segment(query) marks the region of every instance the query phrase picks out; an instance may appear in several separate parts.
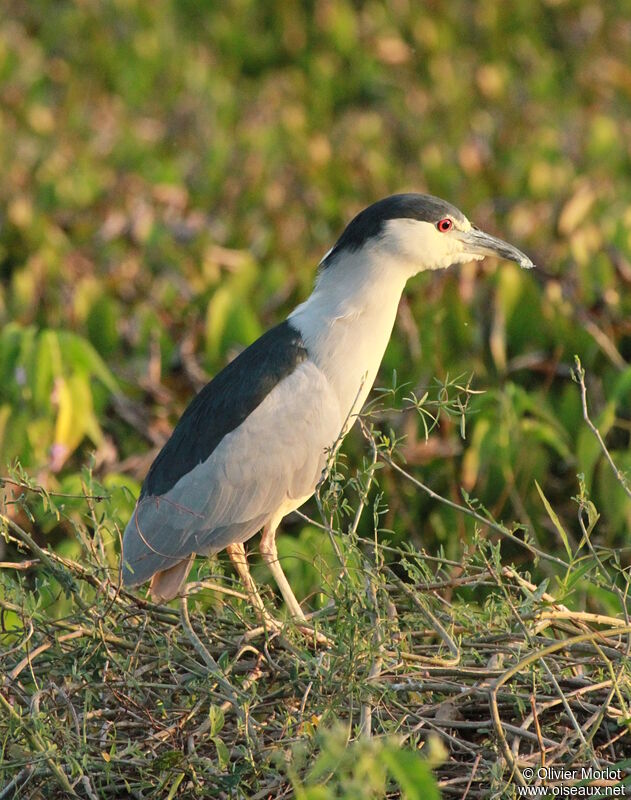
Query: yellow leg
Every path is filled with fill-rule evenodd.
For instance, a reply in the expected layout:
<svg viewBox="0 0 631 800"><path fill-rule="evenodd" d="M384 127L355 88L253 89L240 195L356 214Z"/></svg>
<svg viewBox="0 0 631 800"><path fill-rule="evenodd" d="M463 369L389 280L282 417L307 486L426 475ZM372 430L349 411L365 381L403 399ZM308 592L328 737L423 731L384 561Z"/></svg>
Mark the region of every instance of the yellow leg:
<svg viewBox="0 0 631 800"><path fill-rule="evenodd" d="M271 616L267 611L249 570L245 548L242 543L235 543L227 546L226 550L236 570L245 589L249 599L254 608L257 615L262 622L271 628L276 630L280 628L280 623Z"/></svg>
<svg viewBox="0 0 631 800"><path fill-rule="evenodd" d="M332 646L333 641L323 633L314 631L307 621L303 611L293 592L279 562L275 540L276 526L271 524L264 527L261 538L260 549L263 558L271 572L280 590L286 605L297 624L297 629L310 638L314 637L317 644Z"/></svg>
<svg viewBox="0 0 631 800"><path fill-rule="evenodd" d="M261 536L260 548L262 556L273 576L280 590L286 604L292 616L299 621L304 622L306 618L294 594L278 560L278 554L275 541L276 526L266 525Z"/></svg>

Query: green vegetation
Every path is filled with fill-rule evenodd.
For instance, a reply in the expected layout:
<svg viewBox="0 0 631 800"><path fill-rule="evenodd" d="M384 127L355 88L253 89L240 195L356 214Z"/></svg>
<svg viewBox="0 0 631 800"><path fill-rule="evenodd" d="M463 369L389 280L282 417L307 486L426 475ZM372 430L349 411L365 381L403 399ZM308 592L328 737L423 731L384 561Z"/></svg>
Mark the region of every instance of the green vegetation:
<svg viewBox="0 0 631 800"><path fill-rule="evenodd" d="M182 796L336 798L431 795L430 766L445 797L511 797L525 764L554 763L613 763L629 757L628 599L631 384L631 4L566 0L426 4L407 2L142 2L138 0L17 0L0 10L0 472L0 565L0 798L19 776L22 797L67 796ZM491 261L417 279L409 286L362 431L357 425L319 498L287 521L278 542L288 577L333 643L329 650L311 647L290 625L280 638L243 632L256 626L223 559L197 564L193 579L212 584L189 600L192 625L239 695L236 705L215 682L174 606L160 609L116 590L119 538L147 467L193 392L236 353L308 294L317 263L353 213L382 195L405 190L429 191L456 203L473 221L524 249L540 267L534 273Z"/></svg>
<svg viewBox="0 0 631 800"><path fill-rule="evenodd" d="M383 531L376 537L383 506L368 500L367 490L387 472L391 444L367 433L374 457L342 484L333 479L321 493L320 539L336 553L336 562L308 551L312 572L326 601L311 617L315 630L330 639L323 647L288 623L278 634L264 631L222 557L205 562L180 605L156 606L119 588L114 568L113 533L104 489L85 472L82 517L68 510L75 498L51 496L14 478L12 486L22 494L14 507L30 518L66 519L82 549L79 562L39 547L26 530L5 516L9 539L32 559L2 579L3 668L0 772L7 796L19 788L22 797L55 787L53 796L108 797L265 798L293 795L300 800L359 800L402 796L408 800L444 797L515 797L516 787L530 784L527 771L544 763L579 771L581 767L625 769L631 755L631 664L628 655L631 626L619 610L628 606L629 577L611 550L590 543L598 515L590 501L580 501L586 536L564 559L540 552L541 565L556 576L536 584L507 564L500 544L489 540L488 531L510 537L512 532L482 515L467 555L457 561L389 543ZM583 583L613 614L572 609ZM402 488L420 493L415 477L398 470ZM374 529L370 539L358 534L363 522ZM288 573L295 562L306 569L300 559L284 557ZM274 601L268 586L263 594L270 610ZM460 514L486 514L464 506Z"/></svg>

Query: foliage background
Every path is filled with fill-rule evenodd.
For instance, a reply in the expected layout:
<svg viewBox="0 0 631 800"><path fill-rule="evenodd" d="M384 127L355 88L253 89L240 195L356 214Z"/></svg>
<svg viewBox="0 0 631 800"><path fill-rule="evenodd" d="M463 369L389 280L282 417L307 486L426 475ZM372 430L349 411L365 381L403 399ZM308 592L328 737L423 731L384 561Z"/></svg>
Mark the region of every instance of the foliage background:
<svg viewBox="0 0 631 800"><path fill-rule="evenodd" d="M456 203L476 223L523 248L540 267L535 273L491 261L416 279L404 299L378 384L410 383L397 397L447 385L453 398L455 376L473 377L464 438L458 416L445 414L426 442L421 417L413 410L382 417L400 438L410 467L444 497L460 500L462 487L497 518L525 523L542 549L563 552L563 544L535 486L538 481L574 546L580 537L575 504L579 475L602 517L593 536L599 545L619 547L628 562L630 505L582 419L580 394L569 373L576 353L586 369L592 411L620 468L631 467L631 322L631 3L582 0L439 2L221 2L114 0L17 0L0 11L0 464L16 464L48 490L79 493L89 467L111 498L100 507L110 523L109 563L117 566L118 526L125 524L147 466L195 389L246 345L308 295L318 261L354 213L385 194L426 190ZM380 523L394 541L408 541L458 559L473 532L463 516L397 482L390 470L379 475L389 503ZM305 555L287 564L299 597L317 587L319 578L306 561L320 541L313 528L295 516L285 527L281 549ZM67 519L36 514L30 521L19 504L7 506L18 522L61 553L75 556L81 551ZM573 602L599 608L609 600L580 582ZM351 466L366 450L357 430L344 446ZM515 548L514 560L531 558Z"/></svg>
<svg viewBox="0 0 631 800"><path fill-rule="evenodd" d="M630 510L610 473L601 465L581 419L579 396L568 370L577 352L588 372L598 410L607 399L607 420L622 467L627 465L629 403L631 203L631 8L628 3L366 3L157 2L93 2L15 3L5 12L0 33L2 224L0 231L0 448L3 464L17 458L48 486L67 485L93 449L105 482L136 489L148 463L141 455L161 441L203 376L182 368L185 353L209 376L310 292L316 263L355 211L385 194L408 190L429 191L454 201L481 227L494 230L529 252L541 269L524 275L513 265L487 263L420 279L409 288L379 380L389 386L393 369L414 387L473 372L475 389L483 389L463 441L458 426L443 425L426 447L414 418L405 425L410 459L422 463L436 490L457 496L462 485L500 516L532 522L542 541L551 538L533 478L570 518L578 471L608 516L600 531L610 544L624 544ZM434 535L453 555L462 547L448 512L425 500L422 508L402 509L394 501L385 526L428 543ZM132 426L112 399L118 393L135 401L139 423ZM404 511L424 526L405 524ZM121 499L121 520L130 509Z"/></svg>

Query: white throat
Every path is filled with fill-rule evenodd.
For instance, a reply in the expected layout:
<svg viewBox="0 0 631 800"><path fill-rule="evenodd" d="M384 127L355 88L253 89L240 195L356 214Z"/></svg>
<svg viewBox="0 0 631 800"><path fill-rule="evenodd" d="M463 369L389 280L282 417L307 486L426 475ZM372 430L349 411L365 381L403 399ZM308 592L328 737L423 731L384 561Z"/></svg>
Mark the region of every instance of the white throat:
<svg viewBox="0 0 631 800"><path fill-rule="evenodd" d="M393 328L400 298L409 273L397 260L387 254L378 246L368 245L352 253L344 252L341 259L336 259L319 274L315 287L310 297L290 314L289 320L301 333L310 357L326 376L340 404L341 419L345 420L360 411L374 381Z"/></svg>

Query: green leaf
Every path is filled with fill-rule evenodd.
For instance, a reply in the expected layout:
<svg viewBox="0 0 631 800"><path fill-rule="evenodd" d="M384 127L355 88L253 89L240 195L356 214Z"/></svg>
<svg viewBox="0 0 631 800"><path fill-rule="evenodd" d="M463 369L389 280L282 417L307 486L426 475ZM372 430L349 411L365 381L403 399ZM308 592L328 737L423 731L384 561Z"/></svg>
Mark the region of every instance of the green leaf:
<svg viewBox="0 0 631 800"><path fill-rule="evenodd" d="M428 765L416 752L390 747L384 749L381 754L381 758L389 772L399 785L407 800L440 800L440 794L434 778Z"/></svg>
<svg viewBox="0 0 631 800"><path fill-rule="evenodd" d="M212 739L217 736L224 726L224 713L222 709L215 705L211 705L209 711L209 719L210 729L209 734Z"/></svg>
<svg viewBox="0 0 631 800"><path fill-rule="evenodd" d="M570 592L581 582L585 575L589 573L594 567L593 562L588 560L579 566L573 565L572 569L567 571L567 574L562 582L565 592Z"/></svg>
<svg viewBox="0 0 631 800"><path fill-rule="evenodd" d="M334 797L327 787L321 786L317 786L313 787L303 788L296 790L296 800L334 800Z"/></svg>
<svg viewBox="0 0 631 800"><path fill-rule="evenodd" d="M217 360L221 352L221 345L232 301L228 286L222 286L216 290L209 302L207 307L206 320L206 353L211 361Z"/></svg>
<svg viewBox="0 0 631 800"><path fill-rule="evenodd" d="M38 337L33 362L33 368L30 380L33 401L35 408L43 413L51 413L51 396L55 374L54 367L55 363L53 351L55 346L52 340L55 335L52 331L45 331Z"/></svg>
<svg viewBox="0 0 631 800"><path fill-rule="evenodd" d="M546 510L563 543L569 558L571 560L573 556L568 537L556 513L550 504L537 481L535 479L535 485Z"/></svg>
<svg viewBox="0 0 631 800"><path fill-rule="evenodd" d="M226 745L221 738L217 737L212 737L212 740L216 747L219 764L222 769L226 770L230 763L230 754L228 749Z"/></svg>
<svg viewBox="0 0 631 800"><path fill-rule="evenodd" d="M120 391L116 380L98 353L89 342L76 334L65 331L58 332L60 346L64 361L64 366L97 378L114 394Z"/></svg>
<svg viewBox="0 0 631 800"><path fill-rule="evenodd" d="M183 754L178 750L171 749L161 754L152 762L157 769L170 769L182 762L183 758Z"/></svg>

